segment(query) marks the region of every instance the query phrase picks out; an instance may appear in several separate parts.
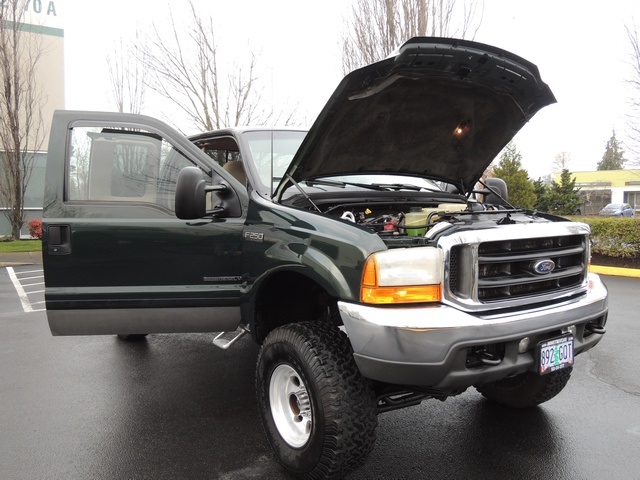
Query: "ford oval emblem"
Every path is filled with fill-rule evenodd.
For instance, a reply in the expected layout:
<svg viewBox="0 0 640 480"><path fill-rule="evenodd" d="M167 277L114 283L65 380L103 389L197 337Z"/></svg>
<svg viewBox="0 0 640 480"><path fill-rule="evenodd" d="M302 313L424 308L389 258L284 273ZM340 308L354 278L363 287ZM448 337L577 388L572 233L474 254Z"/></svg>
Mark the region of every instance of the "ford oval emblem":
<svg viewBox="0 0 640 480"><path fill-rule="evenodd" d="M532 268L534 274L540 275L544 275L548 274L554 270L555 266L555 262L550 259L541 259L543 260L538 260L533 263Z"/></svg>

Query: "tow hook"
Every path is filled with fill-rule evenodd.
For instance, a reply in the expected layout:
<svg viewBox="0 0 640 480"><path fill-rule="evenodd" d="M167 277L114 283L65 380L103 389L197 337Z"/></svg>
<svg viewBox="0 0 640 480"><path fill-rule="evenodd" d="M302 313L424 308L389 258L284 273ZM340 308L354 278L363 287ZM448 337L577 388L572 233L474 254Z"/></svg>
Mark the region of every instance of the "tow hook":
<svg viewBox="0 0 640 480"><path fill-rule="evenodd" d="M589 332L597 334L604 334L606 331L605 327L603 326L591 323L586 323L586 328Z"/></svg>
<svg viewBox="0 0 640 480"><path fill-rule="evenodd" d="M490 366L495 366L501 364L501 358L484 350L482 350L477 352L480 362L485 365Z"/></svg>
<svg viewBox="0 0 640 480"><path fill-rule="evenodd" d="M501 357L493 353L491 353L483 346L480 346L470 349L467 359L466 366L468 368L473 368L483 366L495 366L500 364L502 360Z"/></svg>

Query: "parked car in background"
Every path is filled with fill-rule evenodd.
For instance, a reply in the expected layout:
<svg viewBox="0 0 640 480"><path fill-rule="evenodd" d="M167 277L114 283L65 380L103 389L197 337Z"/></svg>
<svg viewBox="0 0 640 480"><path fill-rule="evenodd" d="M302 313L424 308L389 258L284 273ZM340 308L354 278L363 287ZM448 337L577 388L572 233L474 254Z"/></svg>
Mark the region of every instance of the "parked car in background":
<svg viewBox="0 0 640 480"><path fill-rule="evenodd" d="M600 216L628 217L634 217L634 210L629 203L608 203L599 213Z"/></svg>

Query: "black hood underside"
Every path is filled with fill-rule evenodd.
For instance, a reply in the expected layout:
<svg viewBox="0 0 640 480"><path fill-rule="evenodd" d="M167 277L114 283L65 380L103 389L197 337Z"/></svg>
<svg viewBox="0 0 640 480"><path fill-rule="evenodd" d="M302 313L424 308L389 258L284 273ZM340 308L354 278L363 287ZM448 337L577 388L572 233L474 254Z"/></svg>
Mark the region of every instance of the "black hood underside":
<svg viewBox="0 0 640 480"><path fill-rule="evenodd" d="M472 189L484 170L527 121L541 108L556 101L550 90L542 81L535 65L508 52L490 46L468 41L438 38L414 38L402 46L396 55L353 72L346 76L334 93L307 135L291 164L287 173L296 181L336 175L374 173L417 175L453 183L465 191ZM291 184L286 175L277 192L278 196Z"/></svg>

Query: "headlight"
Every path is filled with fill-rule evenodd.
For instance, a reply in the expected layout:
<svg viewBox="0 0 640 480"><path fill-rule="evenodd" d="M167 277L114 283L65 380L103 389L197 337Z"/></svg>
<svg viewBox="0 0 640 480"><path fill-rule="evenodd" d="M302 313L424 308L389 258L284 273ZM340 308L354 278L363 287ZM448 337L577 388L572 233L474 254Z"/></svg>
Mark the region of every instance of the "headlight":
<svg viewBox="0 0 640 480"><path fill-rule="evenodd" d="M419 247L415 248L388 250L372 254L365 263L362 278L360 300L365 303L383 304L406 303L435 302L440 301L442 296L443 262L443 255L440 249L432 247Z"/></svg>

